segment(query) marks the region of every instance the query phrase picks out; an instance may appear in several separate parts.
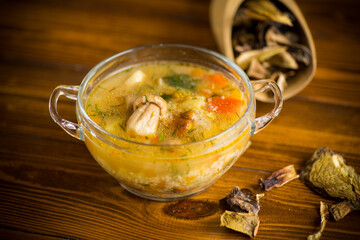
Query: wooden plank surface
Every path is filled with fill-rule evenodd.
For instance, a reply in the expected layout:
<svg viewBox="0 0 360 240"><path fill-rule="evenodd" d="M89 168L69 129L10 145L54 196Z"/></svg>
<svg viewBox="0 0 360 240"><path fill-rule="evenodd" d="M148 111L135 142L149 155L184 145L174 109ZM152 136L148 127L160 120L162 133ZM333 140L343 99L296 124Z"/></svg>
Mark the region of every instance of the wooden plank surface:
<svg viewBox="0 0 360 240"><path fill-rule="evenodd" d="M155 202L137 197L127 192L94 161L83 143L69 136L52 121L48 112L48 99L53 89L60 84L78 85L89 70L100 61L118 52L136 46L164 42L172 42L196 45L217 51L208 20L209 0L146 1L142 0L88 0L66 1L55 0L13 1L8 0L0 2L0 166L0 239L248 239L245 235L220 227L220 207L209 216L194 220L179 219L165 214L164 209L175 202ZM251 138L252 145L227 173L207 191L192 198L205 203L218 203L235 185L257 191L258 179L268 176L271 172L290 164L299 170L317 147L326 146L343 154L349 164L354 166L360 173L360 53L359 2L352 0L339 1L303 0L298 2L312 32L317 49L318 65L316 74L310 85L297 96L285 102L282 113L264 130ZM256 239L305 239L308 234L317 231L320 222L319 201L334 202L323 198L307 188L300 180L296 179L283 187L269 191L261 201L262 205L259 215L261 223ZM331 221L327 224L322 239L360 239L360 212L353 212L339 222ZM75 102L62 99L59 109L64 118L75 121ZM257 103L257 114L262 115L272 108L271 104Z"/></svg>

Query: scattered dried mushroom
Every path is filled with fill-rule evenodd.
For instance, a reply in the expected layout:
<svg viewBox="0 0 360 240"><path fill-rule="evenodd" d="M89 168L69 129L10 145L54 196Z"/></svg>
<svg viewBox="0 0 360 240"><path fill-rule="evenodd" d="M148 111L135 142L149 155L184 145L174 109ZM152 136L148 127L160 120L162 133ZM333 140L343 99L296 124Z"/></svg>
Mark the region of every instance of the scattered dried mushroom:
<svg viewBox="0 0 360 240"><path fill-rule="evenodd" d="M258 229L260 223L258 215L257 215L260 209L259 199L265 195L263 194L256 194L255 198L253 193L246 189L241 189L236 185L224 199L220 200L220 204L221 203L231 210L231 211L226 210L221 216L221 222L220 226L223 226L248 235L252 238L256 236Z"/></svg>
<svg viewBox="0 0 360 240"><path fill-rule="evenodd" d="M324 231L326 224L329 218L329 210L328 206L324 202L320 202L320 215L321 217L320 230L315 233L308 236L307 239L308 240L316 240L320 239L321 236L323 231Z"/></svg>
<svg viewBox="0 0 360 240"><path fill-rule="evenodd" d="M260 178L260 186L263 190L268 191L275 187L280 187L287 183L288 182L299 177L293 165L289 165L289 166L283 168L272 173L269 177L264 180Z"/></svg>
<svg viewBox="0 0 360 240"><path fill-rule="evenodd" d="M253 238L256 236L260 222L258 215L252 212L246 213L235 212L229 211L225 211L221 216L220 222L221 220L221 222L220 226L224 226L231 229L248 235Z"/></svg>
<svg viewBox="0 0 360 240"><path fill-rule="evenodd" d="M248 235L252 238L256 236L260 222L258 215L258 213L260 210L260 204L259 200L265 195L264 193L256 194L253 193L249 190L245 189L241 189L237 186L235 186L226 197L220 200L220 203L228 209L222 214L221 218L221 222L220 226L223 226ZM286 183L290 181L299 177L296 173L294 166L290 165L273 173L266 180L260 179L260 185L264 190L268 191L274 187L280 187Z"/></svg>
<svg viewBox="0 0 360 240"><path fill-rule="evenodd" d="M344 201L337 204L331 205L329 209L330 212L336 221L338 221L342 219L344 217L349 213L355 209L352 203L348 201Z"/></svg>
<svg viewBox="0 0 360 240"><path fill-rule="evenodd" d="M286 80L296 75L298 71L310 65L312 58L311 52L308 47L301 43L303 31L300 27L296 19L291 12L279 3L268 0L247 0L239 8L235 16L233 24L232 43L235 56L235 62L246 71L250 79L261 79L270 78L277 82L281 90L284 90L288 85Z"/></svg>
<svg viewBox="0 0 360 240"><path fill-rule="evenodd" d="M265 195L263 194L258 194L254 195L250 190L244 189L241 190L238 186L235 186L231 191L224 199L220 200L220 202L232 211L237 212L253 212L256 214L260 211L260 206L259 199Z"/></svg>
<svg viewBox="0 0 360 240"><path fill-rule="evenodd" d="M360 210L360 176L358 175L353 167L346 165L344 158L339 154L332 151L329 148L323 147L316 150L312 157L307 161L306 165L302 170L300 176L301 180L310 188L323 196L343 199L347 201L341 204L330 207L331 212L337 221L353 210Z"/></svg>
<svg viewBox="0 0 360 240"><path fill-rule="evenodd" d="M344 199L346 200L339 203L328 207L325 203L321 202L320 210L321 218L321 227L319 231L314 234L308 236L307 240L316 240L320 238L329 217L330 212L336 221L340 220L353 210L360 210L360 176L358 175L353 167L346 165L344 158L341 155L334 152L325 146L316 150L312 156L307 162L305 167L302 170L300 176L301 180L310 188L323 196Z"/></svg>
<svg viewBox="0 0 360 240"><path fill-rule="evenodd" d="M360 210L360 177L356 172L354 168L345 164L344 158L339 154L335 153L328 148L323 147L316 150L313 155L307 162L300 175L301 180L309 187L323 196L345 199L345 201L329 206L323 202L320 202L320 211L321 219L320 230L315 233L308 236L307 240L319 240L329 218L330 212L336 221L341 219L353 210ZM226 197L220 200L221 204L226 206L227 210L221 215L221 225L234 230L248 235L253 238L256 236L260 222L258 215L260 208L259 200L265 194L258 194L254 195L250 190L242 189L236 186L231 191ZM280 187L290 181L299 177L293 165L290 165L272 173L266 180L260 179L260 186L263 190L268 191L275 187Z"/></svg>

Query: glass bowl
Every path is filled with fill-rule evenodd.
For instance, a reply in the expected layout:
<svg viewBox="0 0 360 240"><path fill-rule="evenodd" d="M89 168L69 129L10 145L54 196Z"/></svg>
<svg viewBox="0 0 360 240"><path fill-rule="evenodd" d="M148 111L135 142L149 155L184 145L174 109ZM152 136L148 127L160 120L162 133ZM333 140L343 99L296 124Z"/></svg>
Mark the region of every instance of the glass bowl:
<svg viewBox="0 0 360 240"><path fill-rule="evenodd" d="M50 114L54 121L70 135L85 142L89 151L96 161L126 189L132 193L145 198L162 201L177 200L189 197L206 190L230 168L246 149L251 135L255 134L261 130L275 118L282 109L282 97L278 86L271 80L250 81L242 69L222 55L206 49L192 46L177 44L157 44L134 48L117 54L103 61L93 68L85 77L80 86L72 86L62 85L55 88L49 100L49 108ZM147 144L126 140L104 130L89 117L85 110L86 101L94 89L106 78L122 70L135 65L153 61L175 61L200 65L220 72L229 79L234 82L244 95L247 106L245 112L236 123L226 130L212 137L197 142L175 145L159 145ZM275 106L270 112L263 116L255 118L255 106L254 90L262 91L269 88L273 91ZM61 117L57 110L57 103L61 94L76 101L77 124Z"/></svg>

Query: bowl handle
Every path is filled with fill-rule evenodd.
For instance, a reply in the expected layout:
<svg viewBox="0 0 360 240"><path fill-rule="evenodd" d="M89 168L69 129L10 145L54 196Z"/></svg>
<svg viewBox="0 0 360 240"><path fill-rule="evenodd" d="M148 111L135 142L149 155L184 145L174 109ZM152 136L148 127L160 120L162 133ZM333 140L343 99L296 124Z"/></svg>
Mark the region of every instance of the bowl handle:
<svg viewBox="0 0 360 240"><path fill-rule="evenodd" d="M255 93L259 92L263 92L264 90L269 89L273 92L274 100L275 104L273 109L265 115L254 119L252 123L251 130L251 135L255 134L262 130L263 129L279 114L281 110L283 105L283 101L281 91L277 84L273 80L269 79L266 79L262 80L252 80L251 82Z"/></svg>
<svg viewBox="0 0 360 240"><path fill-rule="evenodd" d="M52 93L49 100L49 111L51 116L55 123L56 123L66 132L73 137L82 140L82 129L79 124L75 123L72 122L65 119L60 116L57 110L57 106L58 100L61 95L63 95L70 99L75 100L77 100L77 96L79 88L79 86L59 85L61 86L56 87Z"/></svg>

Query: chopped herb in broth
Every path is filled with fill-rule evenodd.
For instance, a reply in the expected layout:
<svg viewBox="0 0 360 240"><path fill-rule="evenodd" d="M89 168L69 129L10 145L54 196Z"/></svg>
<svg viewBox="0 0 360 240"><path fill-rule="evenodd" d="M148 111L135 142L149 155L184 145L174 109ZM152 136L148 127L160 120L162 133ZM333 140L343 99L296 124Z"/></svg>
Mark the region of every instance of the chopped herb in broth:
<svg viewBox="0 0 360 240"><path fill-rule="evenodd" d="M217 134L233 125L242 115L246 107L246 102L241 91L221 73L201 66L174 62L152 62L138 65L120 72L104 80L93 92L88 99L86 111L93 121L109 132L126 139L138 142L154 144L178 144L199 141Z"/></svg>
<svg viewBox="0 0 360 240"><path fill-rule="evenodd" d="M178 87L191 90L195 90L196 88L197 83L195 82L198 81L190 76L191 75L185 74L180 74L174 73L176 74L169 75L164 77L165 82L171 86L176 87Z"/></svg>

